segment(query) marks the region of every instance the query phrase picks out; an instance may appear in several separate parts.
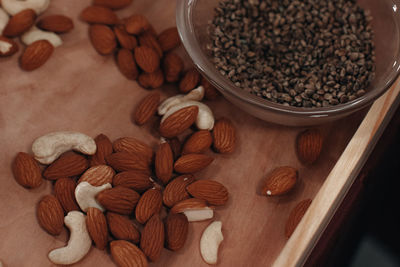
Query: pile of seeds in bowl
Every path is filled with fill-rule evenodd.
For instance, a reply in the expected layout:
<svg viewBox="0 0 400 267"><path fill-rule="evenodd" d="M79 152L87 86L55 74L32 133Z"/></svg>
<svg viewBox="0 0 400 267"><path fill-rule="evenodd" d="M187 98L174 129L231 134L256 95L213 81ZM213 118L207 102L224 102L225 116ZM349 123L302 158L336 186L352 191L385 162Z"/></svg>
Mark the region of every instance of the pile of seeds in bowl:
<svg viewBox="0 0 400 267"><path fill-rule="evenodd" d="M251 93L276 103L298 107L325 107L351 101L365 94L367 88L374 77L375 67L375 56L372 30L370 23L372 17L352 0L334 0L330 1L308 0L221 0L215 11L215 15L209 26L211 41L207 47L219 72L230 79L236 85Z"/></svg>

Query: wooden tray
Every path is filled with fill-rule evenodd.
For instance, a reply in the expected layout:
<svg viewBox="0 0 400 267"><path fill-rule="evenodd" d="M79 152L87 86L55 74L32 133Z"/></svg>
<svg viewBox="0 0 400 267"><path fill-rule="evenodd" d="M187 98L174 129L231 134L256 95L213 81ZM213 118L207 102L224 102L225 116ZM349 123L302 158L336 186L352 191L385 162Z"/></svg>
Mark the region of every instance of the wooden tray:
<svg viewBox="0 0 400 267"><path fill-rule="evenodd" d="M198 178L216 179L226 185L231 196L227 206L216 210L215 218L222 220L225 239L220 249L218 266L293 266L302 264L348 189L391 116L393 109L398 106L399 85L395 84L392 89L375 103L369 111L364 110L342 120L319 127L327 139L320 160L311 167L303 167L296 157L294 149L296 135L303 129L273 125L254 118L239 110L222 99L208 103L212 108L217 118L225 116L233 120L238 132L238 144L234 155L215 155L215 160L209 168L197 174ZM39 227L35 216L37 202L42 196L51 192L51 183L47 181L35 190L26 190L16 183L11 172L11 163L17 152L22 151L30 152L32 141L39 136L52 131L71 130L83 132L93 137L100 133L108 135L112 140L125 136L134 136L155 147L158 139L157 133L153 130L156 120L141 128L132 123L131 118L135 105L147 92L134 82L127 80L119 73L112 56L102 57L95 52L88 39L88 26L77 19L79 13L91 1L52 1L48 14L60 13L73 17L75 25L73 32L63 35L64 44L56 49L51 59L41 68L33 72L22 72L18 66L18 55L0 60L0 141L3 151L0 155L0 259L5 266L52 266L46 255L54 248L63 246L68 239L67 229L58 237L50 236ZM267 172L279 165L291 165L299 169L300 182L292 194L277 198L267 198L259 195L257 189L260 182ZM202 261L199 251L199 237L210 221L190 224L188 240L184 249L175 253L163 249L161 258L150 266L208 266ZM175 1L165 0L151 1L135 0L131 7L119 12L120 17L134 13L146 14L158 32L175 24ZM313 203L290 240L284 237L284 224L292 207L299 201L306 198L313 198ZM93 247L87 257L74 266L114 266L109 254ZM166 86L160 90L165 96L176 93L175 86Z"/></svg>

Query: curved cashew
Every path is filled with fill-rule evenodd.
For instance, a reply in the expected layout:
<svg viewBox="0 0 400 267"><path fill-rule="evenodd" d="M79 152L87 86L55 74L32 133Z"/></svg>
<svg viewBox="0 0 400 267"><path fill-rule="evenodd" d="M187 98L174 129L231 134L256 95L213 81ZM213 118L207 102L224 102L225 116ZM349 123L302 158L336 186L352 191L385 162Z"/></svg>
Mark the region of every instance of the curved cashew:
<svg viewBox="0 0 400 267"><path fill-rule="evenodd" d="M1 0L3 8L8 14L13 15L14 15L25 9L33 9L36 13L38 15L43 12L47 9L50 3L50 0Z"/></svg>
<svg viewBox="0 0 400 267"><path fill-rule="evenodd" d="M34 26L31 29L26 32L21 36L21 40L25 45L29 45L38 40L46 40L48 41L55 47L62 45L62 39L56 34L52 32L44 31Z"/></svg>
<svg viewBox="0 0 400 267"><path fill-rule="evenodd" d="M79 261L89 252L92 242L87 229L85 219L86 216L81 212L77 211L71 211L64 217L64 221L65 225L69 228L70 232L70 238L68 242L67 246L55 249L51 251L48 255L48 257L53 263L58 264L66 265L73 264Z"/></svg>
<svg viewBox="0 0 400 267"><path fill-rule="evenodd" d="M0 36L1 36L3 31L9 20L9 17L7 13L0 7Z"/></svg>
<svg viewBox="0 0 400 267"><path fill-rule="evenodd" d="M200 101L203 99L205 91L203 86L200 86L195 89L194 89L187 94L185 95L179 94L166 99L159 105L158 110L158 114L160 115L164 115L168 110L174 106L186 101Z"/></svg>
<svg viewBox="0 0 400 267"><path fill-rule="evenodd" d="M200 242L200 251L203 258L206 263L211 264L215 264L217 263L218 255L218 249L220 244L223 240L223 237L221 229L222 227L222 222L220 221L214 221L205 229L201 237Z"/></svg>
<svg viewBox="0 0 400 267"><path fill-rule="evenodd" d="M210 108L206 105L200 102L196 101L185 101L170 108L164 115L161 120L161 123L168 117L177 111L183 108L190 106L198 106L199 109L196 121L195 123L198 129L203 130L212 130L214 125L214 117L212 112Z"/></svg>
<svg viewBox="0 0 400 267"><path fill-rule="evenodd" d="M102 211L104 211L104 208L97 202L95 198L97 194L104 190L108 189L112 187L110 183L107 183L100 186L93 186L89 183L85 181L81 182L76 186L75 191L75 198L78 204L82 211L86 212L87 211L89 207L93 207L97 208Z"/></svg>
<svg viewBox="0 0 400 267"><path fill-rule="evenodd" d="M86 135L81 133L75 132L61 131L63 132L56 132L50 133L40 137L35 140L32 146L32 150L36 159L41 163L46 164L50 164L56 159L63 153L67 151L72 149L80 152L84 154L93 155L96 151L96 144L94 140L90 137Z"/></svg>

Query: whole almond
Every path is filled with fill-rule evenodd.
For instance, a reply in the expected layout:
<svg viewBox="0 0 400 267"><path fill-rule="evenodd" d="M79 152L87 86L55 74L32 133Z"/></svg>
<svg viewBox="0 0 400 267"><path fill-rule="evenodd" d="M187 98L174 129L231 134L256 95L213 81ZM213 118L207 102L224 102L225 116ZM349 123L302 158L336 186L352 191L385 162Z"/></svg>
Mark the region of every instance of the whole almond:
<svg viewBox="0 0 400 267"><path fill-rule="evenodd" d="M125 23L125 28L127 32L131 34L138 35L144 32L150 28L150 24L147 19L143 15L137 14L135 14L126 19L124 25Z"/></svg>
<svg viewBox="0 0 400 267"><path fill-rule="evenodd" d="M163 203L167 206L171 208L172 207L177 203L183 200L190 198L189 194L187 193L186 188L188 185L194 181L194 176L190 174L186 175L182 175L178 177L173 179L165 188L163 192Z"/></svg>
<svg viewBox="0 0 400 267"><path fill-rule="evenodd" d="M115 176L115 172L110 166L106 165L99 165L91 167L83 173L78 181L78 183L85 181L94 186L100 186L104 184L108 183L112 184L113 178Z"/></svg>
<svg viewBox="0 0 400 267"><path fill-rule="evenodd" d="M34 24L36 18L36 14L34 10L32 9L25 9L16 14L9 19L8 23L3 30L3 35L7 37L14 37L19 36L30 29Z"/></svg>
<svg viewBox="0 0 400 267"><path fill-rule="evenodd" d="M144 72L139 75L138 80L139 84L144 88L149 89L147 88L154 89L161 87L164 83L164 75L160 68L154 72L152 73L148 73Z"/></svg>
<svg viewBox="0 0 400 267"><path fill-rule="evenodd" d="M105 190L99 193L96 197L97 201L107 210L121 214L128 215L133 212L136 205L139 200L140 196L137 192L131 189L122 186L118 186L113 188Z"/></svg>
<svg viewBox="0 0 400 267"><path fill-rule="evenodd" d="M28 188L35 188L40 186L42 182L41 170L36 160L30 155L24 152L19 152L15 158L12 165L12 170L16 181L22 186Z"/></svg>
<svg viewBox="0 0 400 267"><path fill-rule="evenodd" d="M110 251L113 259L117 264L118 266L125 267L148 267L148 263L146 257L142 251L138 247L131 243L127 241L123 240L118 240L110 242Z"/></svg>
<svg viewBox="0 0 400 267"><path fill-rule="evenodd" d="M107 164L106 163L105 157L113 153L113 151L112 144L110 140L106 135L102 134L99 135L94 138L96 145L97 148L96 153L89 158L90 166L103 165Z"/></svg>
<svg viewBox="0 0 400 267"><path fill-rule="evenodd" d="M146 223L150 218L152 216L159 213L162 205L162 195L160 190L155 188L150 188L152 189L147 190L140 198L135 210L135 217L138 222L142 224Z"/></svg>
<svg viewBox="0 0 400 267"><path fill-rule="evenodd" d="M190 106L181 109L172 114L163 121L160 125L159 131L161 135L165 137L170 138L174 137L182 133L192 125L195 121L197 117L198 113L198 106Z"/></svg>
<svg viewBox="0 0 400 267"><path fill-rule="evenodd" d="M298 157L302 163L309 165L314 163L318 159L322 149L323 143L323 137L321 133L318 129L314 128L315 129L309 129L302 132L298 135L296 145L296 149Z"/></svg>
<svg viewBox="0 0 400 267"><path fill-rule="evenodd" d="M41 29L57 33L65 33L71 31L74 27L73 21L70 18L63 15L51 15L43 17L35 24Z"/></svg>
<svg viewBox="0 0 400 267"><path fill-rule="evenodd" d="M132 221L126 216L111 212L107 212L107 215L106 215L109 228L112 235L117 239L130 241L134 243L139 243L140 237L140 233L137 229Z"/></svg>
<svg viewBox="0 0 400 267"><path fill-rule="evenodd" d="M200 75L198 71L196 69L192 68L187 71L182 78L179 83L179 88L180 92L185 93L187 93L192 90L199 84L200 80Z"/></svg>
<svg viewBox="0 0 400 267"><path fill-rule="evenodd" d="M3 36L0 36L0 57L4 57L11 56L16 53L19 49L19 48L16 42L13 40Z"/></svg>
<svg viewBox="0 0 400 267"><path fill-rule="evenodd" d="M186 211L187 210L192 210L203 209L208 207L206 201L202 199L194 198L190 198L180 201L173 206L170 211L172 213L182 213Z"/></svg>
<svg viewBox="0 0 400 267"><path fill-rule="evenodd" d="M179 46L180 44L180 40L177 28L175 27L171 27L161 32L158 37L158 41L161 47L164 52L169 51Z"/></svg>
<svg viewBox="0 0 400 267"><path fill-rule="evenodd" d="M52 54L54 50L53 46L49 41L45 40L38 40L27 46L25 50L22 54L20 58L20 65L23 70L30 71L34 70L40 67L45 64Z"/></svg>
<svg viewBox="0 0 400 267"><path fill-rule="evenodd" d="M59 178L54 185L54 193L56 197L59 201L65 212L67 213L74 210L79 211L80 211L80 209L77 203L75 197L75 193L76 183L73 179L66 177L62 177L64 178Z"/></svg>
<svg viewBox="0 0 400 267"><path fill-rule="evenodd" d="M210 147L213 141L210 131L205 130L201 130L192 134L185 143L183 147L182 152L183 154L202 153L208 150Z"/></svg>
<svg viewBox="0 0 400 267"><path fill-rule="evenodd" d="M93 3L95 5L107 7L113 9L120 9L124 8L128 6L132 3L132 0L94 0Z"/></svg>
<svg viewBox="0 0 400 267"><path fill-rule="evenodd" d="M298 203L292 210L286 222L285 231L285 235L288 239L290 237L306 212L312 201L311 199L307 199Z"/></svg>
<svg viewBox="0 0 400 267"><path fill-rule="evenodd" d="M64 212L62 207L60 203L55 196L51 195L45 195L39 202L37 209L37 216L40 226L50 234L53 235L59 235L63 229L64 221Z"/></svg>
<svg viewBox="0 0 400 267"><path fill-rule="evenodd" d="M126 152L136 154L146 159L146 161L150 163L153 159L154 153L153 149L150 146L143 142L133 137L121 137L123 138L119 138L113 142L113 147L115 152Z"/></svg>
<svg viewBox="0 0 400 267"><path fill-rule="evenodd" d="M283 166L274 169L268 174L263 183L262 194L268 196L275 196L284 194L288 192L295 186L298 176L298 172L295 168L287 166Z"/></svg>
<svg viewBox="0 0 400 267"><path fill-rule="evenodd" d="M117 56L117 64L120 71L125 77L131 80L135 80L138 78L139 72L138 68L134 59L132 52L127 49L123 48L118 51Z"/></svg>
<svg viewBox="0 0 400 267"><path fill-rule="evenodd" d="M125 152L118 152L110 155L106 157L106 160L108 164L109 165L115 170L120 172L123 171L135 170L150 173L148 159L143 158L141 155Z"/></svg>
<svg viewBox="0 0 400 267"><path fill-rule="evenodd" d="M187 190L189 194L196 198L202 199L211 205L217 205L215 206L225 205L229 198L229 194L227 189L220 183L216 181L210 180L199 180L194 182L187 186Z"/></svg>
<svg viewBox="0 0 400 267"><path fill-rule="evenodd" d="M138 42L135 36L130 35L126 32L125 28L119 25L114 27L114 32L118 41L118 42L122 48L125 48L129 50L133 50L138 44Z"/></svg>
<svg viewBox="0 0 400 267"><path fill-rule="evenodd" d="M202 75L200 83L204 88L204 95L205 99L210 100L215 100L220 94L218 90L205 78Z"/></svg>
<svg viewBox="0 0 400 267"><path fill-rule="evenodd" d="M96 24L89 26L89 34L91 42L93 46L98 53L102 55L108 55L112 53L113 53L117 46L116 39L115 35L111 28L105 25Z"/></svg>
<svg viewBox="0 0 400 267"><path fill-rule="evenodd" d="M165 236L167 248L173 251L177 251L183 247L187 239L189 223L187 217L184 215L179 213L175 214L171 213L165 218Z"/></svg>
<svg viewBox="0 0 400 267"><path fill-rule="evenodd" d="M135 59L140 68L145 72L150 73L152 73L159 69L160 63L160 58L156 51L153 48L145 46L139 46L134 49L134 53Z"/></svg>
<svg viewBox="0 0 400 267"><path fill-rule="evenodd" d="M89 233L90 236L98 249L103 250L106 248L108 240L108 231L107 222L103 212L98 209L93 207L89 207L87 211L86 222L87 229Z"/></svg>
<svg viewBox="0 0 400 267"><path fill-rule="evenodd" d="M115 177L114 175L113 183L113 186L121 186L125 187L130 188L138 192L142 192L152 187L153 187L153 183L148 174L143 172L137 171L126 171L118 173Z"/></svg>
<svg viewBox="0 0 400 267"><path fill-rule="evenodd" d="M154 214L147 222L142 231L140 242L140 247L144 253L149 259L151 261L156 261L160 256L164 243L165 235L163 222L160 219L159 214Z"/></svg>
<svg viewBox="0 0 400 267"><path fill-rule="evenodd" d="M157 178L163 182L165 184L167 184L169 180L170 180L172 176L174 160L173 159L173 153L169 144L169 143L165 142L160 144L157 151L156 150L155 159L155 170Z"/></svg>
<svg viewBox="0 0 400 267"><path fill-rule="evenodd" d="M149 31L146 31L144 32L138 36L140 46L144 46L153 48L156 51L160 58L164 57L163 56L163 52L158 41L154 35Z"/></svg>
<svg viewBox="0 0 400 267"><path fill-rule="evenodd" d="M116 14L110 9L106 7L100 6L88 6L81 12L80 17L82 20L88 23L95 24L101 24L112 25L117 24L119 20Z"/></svg>
<svg viewBox="0 0 400 267"><path fill-rule="evenodd" d="M71 177L79 175L83 173L89 166L87 159L83 156L74 152L67 152L62 155L55 161L44 170L43 175L46 179L55 180L62 177Z"/></svg>
<svg viewBox="0 0 400 267"><path fill-rule="evenodd" d="M183 59L175 53L171 52L167 54L166 54L163 60L162 67L165 76L165 80L168 82L177 82L180 78L180 76L183 70L184 66Z"/></svg>
<svg viewBox="0 0 400 267"><path fill-rule="evenodd" d="M152 117L156 114L157 110L160 100L160 93L158 92L154 92L147 94L140 102L136 108L134 115L134 120L137 125L142 125L149 121L151 117Z"/></svg>
<svg viewBox="0 0 400 267"><path fill-rule="evenodd" d="M217 120L215 124L212 132L213 138L213 146L216 151L220 153L231 153L235 150L236 140L236 132L235 128L230 120L226 118L222 118L218 120Z"/></svg>
<svg viewBox="0 0 400 267"><path fill-rule="evenodd" d="M179 173L194 173L204 169L205 168L209 165L210 165L213 160L213 158L207 155L203 154L187 154L182 156L175 162L174 166L174 170Z"/></svg>

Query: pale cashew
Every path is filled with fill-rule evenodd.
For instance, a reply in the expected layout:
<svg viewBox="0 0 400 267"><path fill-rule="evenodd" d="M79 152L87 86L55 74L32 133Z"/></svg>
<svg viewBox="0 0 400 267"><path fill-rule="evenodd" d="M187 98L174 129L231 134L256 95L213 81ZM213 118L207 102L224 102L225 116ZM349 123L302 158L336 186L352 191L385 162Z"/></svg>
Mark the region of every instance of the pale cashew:
<svg viewBox="0 0 400 267"><path fill-rule="evenodd" d="M216 264L218 259L218 251L220 243L224 240L221 229L222 227L222 222L220 221L214 221L205 229L201 237L200 242L200 251L204 261L209 264Z"/></svg>
<svg viewBox="0 0 400 267"><path fill-rule="evenodd" d="M56 33L52 32L44 31L34 26L31 29L26 32L21 36L21 40L25 45L29 45L36 41L41 40L45 40L49 41L55 48L63 44L62 40Z"/></svg>
<svg viewBox="0 0 400 267"><path fill-rule="evenodd" d="M1 36L3 31L9 20L9 17L7 13L0 7L0 36Z"/></svg>
<svg viewBox="0 0 400 267"><path fill-rule="evenodd" d="M188 199L177 203L172 207L171 212L174 213L183 213L187 218L189 222L203 221L209 219L210 219L214 216L214 212L212 207L207 206L206 202L204 200L196 199Z"/></svg>
<svg viewBox="0 0 400 267"><path fill-rule="evenodd" d="M203 99L205 91L203 86L200 86L195 89L194 89L187 94L185 95L179 94L168 98L161 103L158 108L158 114L160 115L164 115L168 110L174 106L186 101L200 101Z"/></svg>
<svg viewBox="0 0 400 267"><path fill-rule="evenodd" d="M69 265L77 262L81 260L89 251L92 245L92 241L90 237L86 226L85 217L86 217L82 212L76 211L71 211L64 217L64 221L65 225L69 228L70 232L70 237L67 246L59 248L53 250L48 254L48 258L55 264Z"/></svg>
<svg viewBox="0 0 400 267"><path fill-rule="evenodd" d="M209 207L206 207L202 209L190 209L183 211L183 213L187 218L189 222L194 222L207 220L213 218L214 214L214 213L213 209Z"/></svg>
<svg viewBox="0 0 400 267"><path fill-rule="evenodd" d="M25 9L33 9L36 13L38 15L45 11L48 7L50 3L50 0L1 0L3 8L8 14L13 15L14 15Z"/></svg>
<svg viewBox="0 0 400 267"><path fill-rule="evenodd" d="M96 200L96 195L102 191L103 191L112 187L110 183L107 183L100 186L93 186L89 183L85 181L78 184L75 189L75 198L78 204L82 211L87 212L87 211L89 207L93 207L97 208L102 211L104 211L104 209Z"/></svg>
<svg viewBox="0 0 400 267"><path fill-rule="evenodd" d="M41 163L46 164L50 164L55 160L63 153L72 149L80 152L84 154L93 155L96 151L96 144L94 140L90 137L84 134L76 132L63 131L61 132L56 132L50 133L40 137L35 140L32 146L32 150L36 159Z"/></svg>

